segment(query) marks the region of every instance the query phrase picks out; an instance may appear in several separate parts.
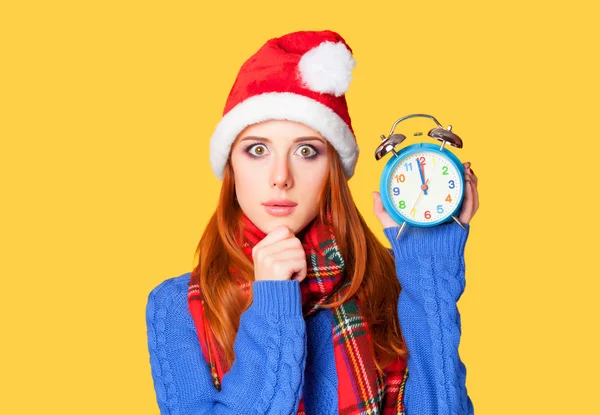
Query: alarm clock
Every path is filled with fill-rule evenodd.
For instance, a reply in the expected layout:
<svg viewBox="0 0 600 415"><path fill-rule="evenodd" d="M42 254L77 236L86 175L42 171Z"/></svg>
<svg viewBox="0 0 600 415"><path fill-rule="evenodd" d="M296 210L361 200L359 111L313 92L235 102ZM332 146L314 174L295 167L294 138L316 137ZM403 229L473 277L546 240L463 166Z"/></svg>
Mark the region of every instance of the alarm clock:
<svg viewBox="0 0 600 415"><path fill-rule="evenodd" d="M388 213L400 226L396 239L400 236L407 224L417 227L430 227L453 221L467 230L457 217L463 202L465 184L464 177L464 168L460 160L445 147L446 143L458 148L462 148L463 142L452 130L452 125L445 128L432 116L427 114L412 114L399 119L394 123L388 136L381 135L382 142L375 151L375 159L379 160L389 153L394 153L386 164L382 173L380 183L380 192L383 206ZM396 147L406 139L406 135L393 133L400 122L413 117L424 117L432 119L439 127L429 130L428 136L441 141L441 145L426 143L411 144L396 152ZM415 137L423 134L415 132Z"/></svg>

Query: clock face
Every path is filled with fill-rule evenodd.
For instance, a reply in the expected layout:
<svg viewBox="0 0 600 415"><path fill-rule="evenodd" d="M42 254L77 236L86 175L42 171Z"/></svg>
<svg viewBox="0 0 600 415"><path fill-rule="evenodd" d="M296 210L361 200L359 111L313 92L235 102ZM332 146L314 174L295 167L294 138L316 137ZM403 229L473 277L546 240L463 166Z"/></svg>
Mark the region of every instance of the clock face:
<svg viewBox="0 0 600 415"><path fill-rule="evenodd" d="M393 168L389 177L388 192L390 199L396 211L402 217L413 222L425 224L442 221L450 216L456 209L463 194L463 181L460 172L452 161L442 153L423 150L402 157Z"/></svg>

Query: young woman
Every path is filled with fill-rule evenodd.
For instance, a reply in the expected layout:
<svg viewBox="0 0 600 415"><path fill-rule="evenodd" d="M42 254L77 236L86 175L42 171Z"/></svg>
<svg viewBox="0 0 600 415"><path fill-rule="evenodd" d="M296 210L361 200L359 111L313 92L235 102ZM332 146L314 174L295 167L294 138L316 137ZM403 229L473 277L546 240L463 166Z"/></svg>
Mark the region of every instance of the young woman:
<svg viewBox="0 0 600 415"><path fill-rule="evenodd" d="M385 248L368 227L354 203L347 183L354 173L358 150L345 99L355 61L350 48L340 35L331 31L302 31L271 39L242 65L210 143L211 168L222 183L219 203L198 245L193 271L164 281L151 291L146 309L151 370L161 414L473 414L473 406L466 389L466 369L458 355L461 327L456 303L465 289L464 249L470 227L468 223L478 208L477 179L465 162L465 198L459 218L465 229L453 222L430 228L407 228L396 241L398 226L383 208L379 194L374 192L374 209L392 249Z"/></svg>

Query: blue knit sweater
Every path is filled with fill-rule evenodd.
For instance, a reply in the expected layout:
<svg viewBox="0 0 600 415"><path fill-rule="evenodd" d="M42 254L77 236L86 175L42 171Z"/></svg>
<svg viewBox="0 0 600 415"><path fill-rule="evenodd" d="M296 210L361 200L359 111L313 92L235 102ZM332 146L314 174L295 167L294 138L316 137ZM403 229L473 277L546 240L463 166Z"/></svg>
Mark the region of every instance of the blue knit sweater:
<svg viewBox="0 0 600 415"><path fill-rule="evenodd" d="M332 335L332 315L329 309L320 310L305 319L302 314L300 286L298 281L253 281L252 286L254 301L242 315L234 347L236 359L222 380L222 389L219 393L213 386L187 303L187 291L190 272L164 281L149 293L146 313L151 371L161 415L240 414L295 414L302 396L307 414L337 414L338 394ZM391 245L396 265L396 272L402 287L398 305L399 322L409 351L407 380L405 385L404 402L407 415L473 414L473 406L466 389L466 369L459 356L458 349L461 332L460 316L456 304L465 289L464 249L470 228L466 223L467 232L455 223L446 223L432 228L407 227L399 239L394 238L399 227L384 228L384 232Z"/></svg>

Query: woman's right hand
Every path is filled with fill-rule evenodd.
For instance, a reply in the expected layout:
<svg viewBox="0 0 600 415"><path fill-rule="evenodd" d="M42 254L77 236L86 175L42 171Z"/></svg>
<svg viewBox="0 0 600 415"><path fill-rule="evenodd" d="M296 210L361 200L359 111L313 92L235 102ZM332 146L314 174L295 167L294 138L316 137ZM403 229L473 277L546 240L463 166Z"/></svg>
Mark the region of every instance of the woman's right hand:
<svg viewBox="0 0 600 415"><path fill-rule="evenodd" d="M301 242L289 228L284 225L280 225L275 228L252 249L252 254L254 265L255 281L268 280L294 280L301 281L306 277L307 269L306 256Z"/></svg>

